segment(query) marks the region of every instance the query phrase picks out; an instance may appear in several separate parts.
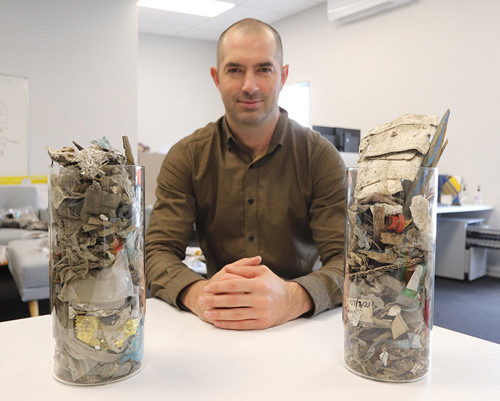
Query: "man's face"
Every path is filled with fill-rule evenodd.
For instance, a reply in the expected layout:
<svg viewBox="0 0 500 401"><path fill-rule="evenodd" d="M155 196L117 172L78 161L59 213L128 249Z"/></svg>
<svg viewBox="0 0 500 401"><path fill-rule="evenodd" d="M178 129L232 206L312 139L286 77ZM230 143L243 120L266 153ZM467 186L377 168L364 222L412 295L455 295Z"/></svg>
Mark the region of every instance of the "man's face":
<svg viewBox="0 0 500 401"><path fill-rule="evenodd" d="M288 66L281 67L279 62L276 58L276 47L274 38L270 32L265 31L261 33L244 34L236 30L232 32L230 30L223 39L218 69L212 68L212 76L221 94L230 126L241 125L239 126L260 125L272 121L278 114L278 102L279 94L286 80L288 72Z"/></svg>

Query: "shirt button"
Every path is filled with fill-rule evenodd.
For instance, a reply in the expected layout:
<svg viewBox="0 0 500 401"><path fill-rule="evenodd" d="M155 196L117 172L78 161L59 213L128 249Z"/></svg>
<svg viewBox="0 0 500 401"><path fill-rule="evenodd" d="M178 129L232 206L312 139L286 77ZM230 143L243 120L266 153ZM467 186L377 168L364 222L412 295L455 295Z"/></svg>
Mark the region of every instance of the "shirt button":
<svg viewBox="0 0 500 401"><path fill-rule="evenodd" d="M249 198L248 200L248 204L251 205L253 205L254 201L254 199L253 198Z"/></svg>
<svg viewBox="0 0 500 401"><path fill-rule="evenodd" d="M251 234L248 238L249 241L252 242L254 241L254 236L252 235Z"/></svg>

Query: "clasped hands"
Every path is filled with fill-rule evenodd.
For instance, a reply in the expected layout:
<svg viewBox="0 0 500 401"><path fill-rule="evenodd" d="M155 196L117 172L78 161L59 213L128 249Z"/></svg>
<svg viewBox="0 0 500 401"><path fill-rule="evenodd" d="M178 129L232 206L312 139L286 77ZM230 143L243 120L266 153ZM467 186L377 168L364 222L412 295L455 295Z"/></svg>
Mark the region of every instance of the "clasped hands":
<svg viewBox="0 0 500 401"><path fill-rule="evenodd" d="M312 300L304 288L297 283L283 280L275 274L266 266L260 264L262 259L259 255L251 258L244 258L225 266L210 279L195 282L185 289L181 295L181 302L201 319L219 328L240 330L263 329L281 324L294 319L309 311L312 307Z"/></svg>

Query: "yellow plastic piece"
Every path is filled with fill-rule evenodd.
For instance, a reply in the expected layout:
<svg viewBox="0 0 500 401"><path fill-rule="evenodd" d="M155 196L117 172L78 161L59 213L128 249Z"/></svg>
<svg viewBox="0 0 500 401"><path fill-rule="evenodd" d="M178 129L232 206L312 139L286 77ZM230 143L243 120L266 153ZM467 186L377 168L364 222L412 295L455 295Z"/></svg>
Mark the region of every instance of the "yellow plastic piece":
<svg viewBox="0 0 500 401"><path fill-rule="evenodd" d="M103 335L102 329L103 324L97 316L89 316L79 315L75 317L75 330L77 338L84 343L101 350L108 350L109 348L106 340ZM112 339L113 345L118 348L121 348L124 344L128 337L137 333L139 319L132 319L125 322L119 331L119 335Z"/></svg>

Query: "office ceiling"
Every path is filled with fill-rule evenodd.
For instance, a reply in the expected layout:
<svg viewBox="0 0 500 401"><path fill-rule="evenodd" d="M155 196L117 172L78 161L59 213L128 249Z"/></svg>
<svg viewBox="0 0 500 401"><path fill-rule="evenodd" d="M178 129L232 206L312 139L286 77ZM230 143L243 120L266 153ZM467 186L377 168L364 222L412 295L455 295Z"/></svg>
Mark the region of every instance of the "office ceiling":
<svg viewBox="0 0 500 401"><path fill-rule="evenodd" d="M233 23L243 18L250 17L259 19L270 24L325 2L327 0L225 0L237 4L233 8L213 18L203 17L138 7L138 28L140 33L145 33L185 38L217 41L221 32ZM326 4L325 6L325 19L326 15Z"/></svg>

